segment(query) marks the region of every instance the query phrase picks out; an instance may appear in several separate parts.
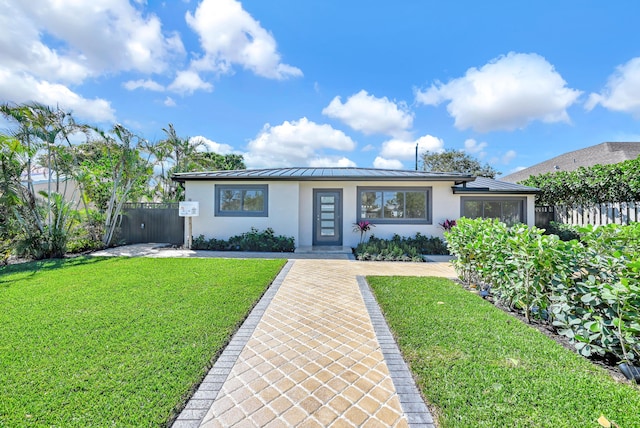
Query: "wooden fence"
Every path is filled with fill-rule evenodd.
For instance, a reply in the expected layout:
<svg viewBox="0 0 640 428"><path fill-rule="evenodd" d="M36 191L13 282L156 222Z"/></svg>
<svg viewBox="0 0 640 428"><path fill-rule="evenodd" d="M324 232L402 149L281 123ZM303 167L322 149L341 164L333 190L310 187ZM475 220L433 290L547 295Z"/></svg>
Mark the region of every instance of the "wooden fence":
<svg viewBox="0 0 640 428"><path fill-rule="evenodd" d="M640 202L621 202L617 203L599 204L591 206L579 206L575 207L565 206L559 206L551 207L553 211L553 221L560 223L578 225L584 225L588 224L597 225L604 225L612 223L621 224L627 224L640 221ZM536 216L538 216L538 208L544 207L536 207Z"/></svg>

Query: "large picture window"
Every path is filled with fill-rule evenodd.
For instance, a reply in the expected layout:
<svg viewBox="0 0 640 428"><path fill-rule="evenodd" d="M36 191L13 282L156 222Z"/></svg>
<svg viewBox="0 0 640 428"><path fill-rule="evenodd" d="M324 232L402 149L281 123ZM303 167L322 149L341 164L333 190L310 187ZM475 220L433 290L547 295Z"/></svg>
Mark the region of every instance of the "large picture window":
<svg viewBox="0 0 640 428"><path fill-rule="evenodd" d="M268 185L215 185L215 216L226 216L247 217L268 216Z"/></svg>
<svg viewBox="0 0 640 428"><path fill-rule="evenodd" d="M431 188L419 187L378 188L368 187L358 187L358 221L364 220L368 220L374 223L421 223L426 224L431 223Z"/></svg>
<svg viewBox="0 0 640 428"><path fill-rule="evenodd" d="M526 198L498 197L461 197L461 216L469 218L496 218L508 225L512 225L518 223L526 223Z"/></svg>

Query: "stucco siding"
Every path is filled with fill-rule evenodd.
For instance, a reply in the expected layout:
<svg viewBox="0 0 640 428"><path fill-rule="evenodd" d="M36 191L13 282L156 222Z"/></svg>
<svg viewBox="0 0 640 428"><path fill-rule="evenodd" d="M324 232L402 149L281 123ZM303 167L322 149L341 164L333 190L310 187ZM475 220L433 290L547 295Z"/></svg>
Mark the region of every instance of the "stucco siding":
<svg viewBox="0 0 640 428"><path fill-rule="evenodd" d="M341 181L335 182L325 181L321 182L300 182L300 194L299 245L306 246L312 245L313 239L313 189L343 189L343 212L342 216L343 246L357 246L361 234L352 231L354 224L357 220L357 187L430 187L432 191L432 224L378 224L370 231L376 236L382 238L390 238L395 234L403 236L412 236L419 232L424 235L442 236L443 231L438 224L446 219L457 219L460 215L460 201L459 196L453 194L451 188L454 182L431 182L417 181L413 182L391 183L383 181Z"/></svg>
<svg viewBox="0 0 640 428"><path fill-rule="evenodd" d="M241 234L248 231L253 227L262 230L271 227L277 235L282 235L294 237L296 246L300 245L298 237L298 226L299 186L297 182L290 182L258 180L254 181L225 181L225 184L237 184L248 185L253 184L268 185L268 217L225 217L215 216L215 183L211 181L198 181L188 182L186 186L186 200L198 201L200 206L199 216L193 218L193 237L203 235L207 238L227 239L232 236Z"/></svg>
<svg viewBox="0 0 640 428"><path fill-rule="evenodd" d="M296 247L313 245L314 224L313 201L314 189L342 189L342 218L343 246L357 246L361 234L352 231L357 218L358 187L380 188L391 187L429 187L431 191L431 224L378 224L369 232L380 238L390 238L395 234L402 236L412 236L419 232L424 235L443 237L443 229L438 225L447 219L458 219L461 215L461 195L452 193L453 181L436 181L432 182L418 181L395 182L381 181L311 181L253 180L225 181L224 184L237 184L248 185L253 184L268 185L268 217L225 217L215 216L215 181L190 181L186 183L186 200L198 201L200 205L200 216L193 218L193 237L203 235L207 238L227 239L231 236L247 232L252 226L261 230L271 227L276 234L294 237ZM535 195L526 195L527 201L526 207L527 223L532 226L535 222ZM524 196L502 194L499 196Z"/></svg>

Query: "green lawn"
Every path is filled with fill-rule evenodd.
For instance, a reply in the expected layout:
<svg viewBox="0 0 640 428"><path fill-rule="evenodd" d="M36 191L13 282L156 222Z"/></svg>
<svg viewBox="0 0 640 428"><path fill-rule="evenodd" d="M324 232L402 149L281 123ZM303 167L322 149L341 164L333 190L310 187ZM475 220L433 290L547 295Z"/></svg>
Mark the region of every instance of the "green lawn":
<svg viewBox="0 0 640 428"><path fill-rule="evenodd" d="M603 414L622 428L640 427L640 389L616 382L604 371L548 338L537 330L526 325L447 279L398 277L368 277L369 282L423 393L443 427L600 427L596 420Z"/></svg>
<svg viewBox="0 0 640 428"><path fill-rule="evenodd" d="M69 260L32 263L0 269L0 426L164 426L185 402L191 389L201 380L212 361L286 262L282 260L165 259L133 258L79 258Z"/></svg>

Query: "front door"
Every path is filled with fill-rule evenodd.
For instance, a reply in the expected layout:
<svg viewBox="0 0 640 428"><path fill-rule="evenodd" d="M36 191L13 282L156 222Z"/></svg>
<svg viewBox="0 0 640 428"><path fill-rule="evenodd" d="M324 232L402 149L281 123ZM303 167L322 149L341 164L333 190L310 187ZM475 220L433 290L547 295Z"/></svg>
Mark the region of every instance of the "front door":
<svg viewBox="0 0 640 428"><path fill-rule="evenodd" d="M313 245L342 246L343 242L342 235L342 189L314 189L314 205L313 209L314 221L314 230Z"/></svg>

